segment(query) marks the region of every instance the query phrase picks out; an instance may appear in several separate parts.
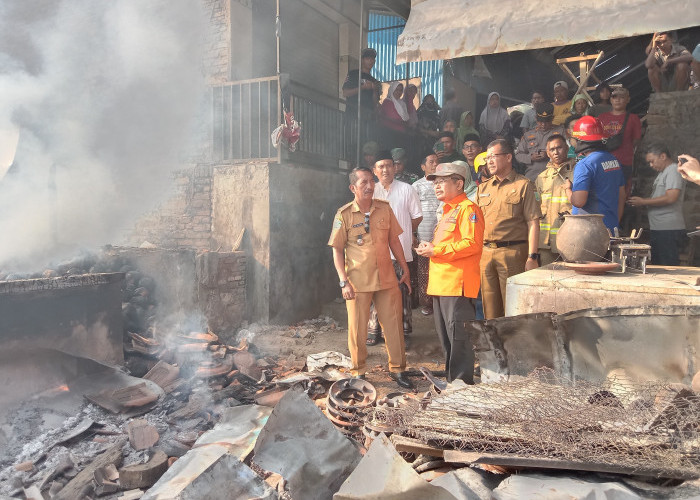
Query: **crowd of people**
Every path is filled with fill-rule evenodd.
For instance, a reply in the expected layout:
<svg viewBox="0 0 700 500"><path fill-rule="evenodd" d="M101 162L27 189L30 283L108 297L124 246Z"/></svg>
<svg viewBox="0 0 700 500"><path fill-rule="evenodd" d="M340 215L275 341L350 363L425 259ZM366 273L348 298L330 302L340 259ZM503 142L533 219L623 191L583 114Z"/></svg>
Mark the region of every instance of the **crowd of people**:
<svg viewBox="0 0 700 500"><path fill-rule="evenodd" d="M673 156L665 144L653 144L644 151L648 165L658 172L650 197L632 196L634 156L643 134L639 116L626 110L631 98L626 88L599 83L594 104L585 93L572 95L566 81L554 82L551 103L540 89L531 93L531 108L515 118L507 113L497 92L491 92L476 124L472 111L461 108L453 92L447 92L442 108L430 94L415 109L416 86L392 83L379 111L380 130L363 145L363 161L350 174L350 190L355 198L336 213L329 243L348 311L349 341L354 376L364 377L367 348L385 340L391 374L401 387L412 387L405 373L405 347L412 331L412 309L419 307L422 314L435 316L435 327L445 355L445 375L448 381L459 379L473 384L474 352L463 325L466 320L498 318L506 314L506 278L559 260L556 238L565 214L600 214L612 235L618 230L626 206L648 207L652 264L677 266L686 228L681 209L686 179L700 184L700 163L688 155ZM656 61L651 54L667 54L658 69L649 68L650 82L659 71L678 84L687 61L686 54L674 44L669 51L663 34L654 34L646 63ZM370 48L363 52L363 92L376 103L377 83L367 78L377 55ZM358 88L346 82L348 95ZM421 174L410 166L419 163Z"/></svg>

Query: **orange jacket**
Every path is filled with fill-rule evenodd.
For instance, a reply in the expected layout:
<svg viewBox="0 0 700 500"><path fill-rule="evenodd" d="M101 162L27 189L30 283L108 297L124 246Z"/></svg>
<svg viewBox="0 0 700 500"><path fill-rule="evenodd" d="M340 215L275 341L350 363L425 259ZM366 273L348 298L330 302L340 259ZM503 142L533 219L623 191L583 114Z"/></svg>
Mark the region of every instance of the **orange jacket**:
<svg viewBox="0 0 700 500"><path fill-rule="evenodd" d="M484 219L480 208L463 193L443 205L443 213L435 229L433 243L433 255L430 259L427 295L446 296L461 296L476 298L480 287L480 260L483 248Z"/></svg>

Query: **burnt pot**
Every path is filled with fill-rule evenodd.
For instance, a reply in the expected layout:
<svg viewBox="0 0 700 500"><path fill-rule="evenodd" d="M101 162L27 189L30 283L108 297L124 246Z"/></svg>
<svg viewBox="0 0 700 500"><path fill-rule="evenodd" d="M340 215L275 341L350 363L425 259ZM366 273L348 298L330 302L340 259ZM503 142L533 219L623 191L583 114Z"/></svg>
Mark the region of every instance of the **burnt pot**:
<svg viewBox="0 0 700 500"><path fill-rule="evenodd" d="M579 262L602 261L608 249L610 241L610 235L603 221L603 215L597 214L583 214L581 215L566 215L565 220L557 233L556 246L563 259L568 262Z"/></svg>

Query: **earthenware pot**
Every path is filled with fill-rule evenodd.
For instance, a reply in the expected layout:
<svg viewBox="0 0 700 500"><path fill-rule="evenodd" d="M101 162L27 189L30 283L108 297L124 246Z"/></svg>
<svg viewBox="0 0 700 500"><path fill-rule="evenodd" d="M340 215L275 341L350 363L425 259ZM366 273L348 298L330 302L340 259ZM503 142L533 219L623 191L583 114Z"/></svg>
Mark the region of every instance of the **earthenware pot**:
<svg viewBox="0 0 700 500"><path fill-rule="evenodd" d="M559 229L556 239L556 246L563 259L568 262L586 262L603 260L608 249L610 241L610 235L603 221L603 215L597 214L587 214L583 215L566 215L565 220Z"/></svg>

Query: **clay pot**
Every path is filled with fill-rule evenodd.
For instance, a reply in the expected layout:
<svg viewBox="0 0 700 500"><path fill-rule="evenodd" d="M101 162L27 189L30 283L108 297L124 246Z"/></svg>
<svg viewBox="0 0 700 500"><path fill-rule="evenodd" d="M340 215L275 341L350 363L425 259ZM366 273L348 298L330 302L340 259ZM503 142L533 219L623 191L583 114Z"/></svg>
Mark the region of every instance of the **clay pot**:
<svg viewBox="0 0 700 500"><path fill-rule="evenodd" d="M597 214L587 214L583 215L566 215L565 220L557 233L556 246L563 259L568 262L586 262L603 260L610 244L610 235L603 221L603 215Z"/></svg>

